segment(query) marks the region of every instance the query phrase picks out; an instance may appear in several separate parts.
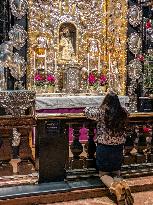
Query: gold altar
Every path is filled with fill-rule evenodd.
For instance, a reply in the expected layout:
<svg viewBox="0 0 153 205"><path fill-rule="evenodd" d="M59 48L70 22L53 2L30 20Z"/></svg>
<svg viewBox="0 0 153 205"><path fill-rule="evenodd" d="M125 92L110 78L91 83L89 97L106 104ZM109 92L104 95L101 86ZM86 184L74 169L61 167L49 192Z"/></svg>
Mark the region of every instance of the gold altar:
<svg viewBox="0 0 153 205"><path fill-rule="evenodd" d="M127 0L116 0L118 1L108 0L87 1L85 0L57 0L35 1L29 0L29 5L28 46L28 55L29 59L28 68L28 85L29 89L34 89L38 92L43 93L49 92L60 93L64 93L69 94L69 87L73 88L71 93L80 93L80 95L86 93L105 93L108 89L112 89L120 95L125 95L126 69L126 61L127 15ZM73 87L75 84L73 79L71 85L65 86L68 82L70 83L71 75L76 81L77 87ZM53 87L52 91L49 87ZM65 71L68 70L69 74Z"/></svg>

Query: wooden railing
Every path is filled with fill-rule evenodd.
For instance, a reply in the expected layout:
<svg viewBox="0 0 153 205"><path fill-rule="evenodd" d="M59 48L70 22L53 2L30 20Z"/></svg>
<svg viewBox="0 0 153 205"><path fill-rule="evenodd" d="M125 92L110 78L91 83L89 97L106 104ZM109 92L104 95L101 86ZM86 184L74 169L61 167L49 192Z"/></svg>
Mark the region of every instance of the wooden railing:
<svg viewBox="0 0 153 205"><path fill-rule="evenodd" d="M94 139L96 126L96 122L85 118L84 113L78 114L38 114L37 117L36 142L36 158L39 162L39 182L57 181L67 179L75 179L73 178L92 176L97 174L95 161L96 143ZM143 126L153 126L153 113L132 113L129 118L129 130L128 128L124 152L124 158L122 170L123 175L128 176L134 175L153 174L153 151L152 147L153 144L152 135L148 140L142 131ZM86 133L87 137L82 144L80 140L80 131L82 127L87 129L89 131ZM70 128L74 132L70 134L73 136L73 141L69 144L69 135Z"/></svg>
<svg viewBox="0 0 153 205"><path fill-rule="evenodd" d="M73 179L93 176L97 176L96 165L96 158L95 154L96 150L96 141L95 137L96 133L96 122L85 118L84 113L78 114L37 114L36 120L33 116L27 115L19 117L14 117L7 115L0 116L0 176L10 176L14 174L12 164L10 163L15 154L14 152L16 147L12 146L13 132L14 127L20 135L20 142L17 147L18 149L17 158L19 159L17 165L17 170L15 174L23 175L32 173L35 167L39 174L39 182L59 181L65 179L69 180ZM148 174L148 175L153 174L153 143L152 136L146 138L146 137L142 131L143 126L153 126L153 113L132 113L129 118L129 130L128 128L124 152L124 158L122 170L122 174L125 176L141 175ZM36 159L33 158L31 148L29 145L29 136L34 126L36 126L35 147ZM83 131L84 138L81 137Z"/></svg>
<svg viewBox="0 0 153 205"><path fill-rule="evenodd" d="M18 164L17 167L17 173L20 174L30 174L32 170L32 163L30 162L33 158L32 155L32 151L29 144L29 134L31 130L35 124L35 121L33 117L27 116L22 117L18 118L12 118L12 116L0 116L0 131L1 135L0 160L0 176L6 176L13 175L13 168L11 164L10 163L11 159L13 159L14 151L12 144L13 132L13 128L17 128L18 133L20 133L20 142L18 148L18 155L20 156L16 157L16 158L20 159Z"/></svg>
<svg viewBox="0 0 153 205"><path fill-rule="evenodd" d="M0 94L0 176L10 176L14 174L21 175L26 175L31 173L34 168L35 164L30 145L29 140L29 135L32 131L33 127L36 125L35 116L35 92L23 90L21 91L1 91ZM14 159L16 159L16 165L15 163Z"/></svg>

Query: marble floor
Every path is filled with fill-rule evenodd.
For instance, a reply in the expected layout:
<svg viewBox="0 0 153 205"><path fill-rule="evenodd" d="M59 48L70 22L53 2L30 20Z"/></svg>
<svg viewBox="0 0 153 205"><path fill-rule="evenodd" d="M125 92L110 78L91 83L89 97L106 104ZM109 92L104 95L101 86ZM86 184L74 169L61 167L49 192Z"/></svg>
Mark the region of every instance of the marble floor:
<svg viewBox="0 0 153 205"><path fill-rule="evenodd" d="M45 204L48 205L116 205L116 203L111 200L113 199L106 197L99 197L101 198L85 199L80 200L65 202L55 203L49 204ZM149 191L145 192L141 192L133 194L135 202L134 201L134 205L153 205L153 191Z"/></svg>

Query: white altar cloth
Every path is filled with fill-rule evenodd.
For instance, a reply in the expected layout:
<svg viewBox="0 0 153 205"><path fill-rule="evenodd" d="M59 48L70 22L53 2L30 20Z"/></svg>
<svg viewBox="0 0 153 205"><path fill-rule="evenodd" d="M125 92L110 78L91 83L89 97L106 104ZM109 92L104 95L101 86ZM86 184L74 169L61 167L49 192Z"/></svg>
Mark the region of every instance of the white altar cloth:
<svg viewBox="0 0 153 205"><path fill-rule="evenodd" d="M103 100L105 96L67 96L57 97L41 96L37 96L36 99L36 108L37 110L44 109L51 109L68 108L81 108L91 106L96 106L96 107L101 105L102 101ZM127 107L125 106L129 103L129 99L128 96L119 96L119 100L120 100L122 106Z"/></svg>

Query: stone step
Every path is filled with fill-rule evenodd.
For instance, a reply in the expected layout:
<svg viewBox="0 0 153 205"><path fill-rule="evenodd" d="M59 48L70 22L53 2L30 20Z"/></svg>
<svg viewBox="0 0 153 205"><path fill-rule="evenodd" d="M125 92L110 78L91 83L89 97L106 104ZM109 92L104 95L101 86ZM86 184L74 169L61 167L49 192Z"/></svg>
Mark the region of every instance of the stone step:
<svg viewBox="0 0 153 205"><path fill-rule="evenodd" d="M35 185L31 185L19 187L20 186L14 187L12 187L0 188L0 204L9 205L34 205L52 203L65 202L78 200L92 198L105 197L109 195L109 190L101 185L101 188L100 185L100 180L97 184L97 186L99 182L99 187L95 188L96 186L96 181L93 180L86 182L79 182L81 181L75 182L57 182L47 183ZM127 179L127 181L130 186L133 193L140 192L145 192L151 190L153 190L153 180L152 176L149 176L145 177L133 178Z"/></svg>
<svg viewBox="0 0 153 205"><path fill-rule="evenodd" d="M110 196L104 196L106 197L101 197L91 198L78 200L66 202L60 202L49 204L45 204L48 205L116 205L116 203L114 199ZM134 205L153 205L153 191L149 191L147 192L143 192L133 193L134 199ZM45 205L43 204L38 204L41 205Z"/></svg>

